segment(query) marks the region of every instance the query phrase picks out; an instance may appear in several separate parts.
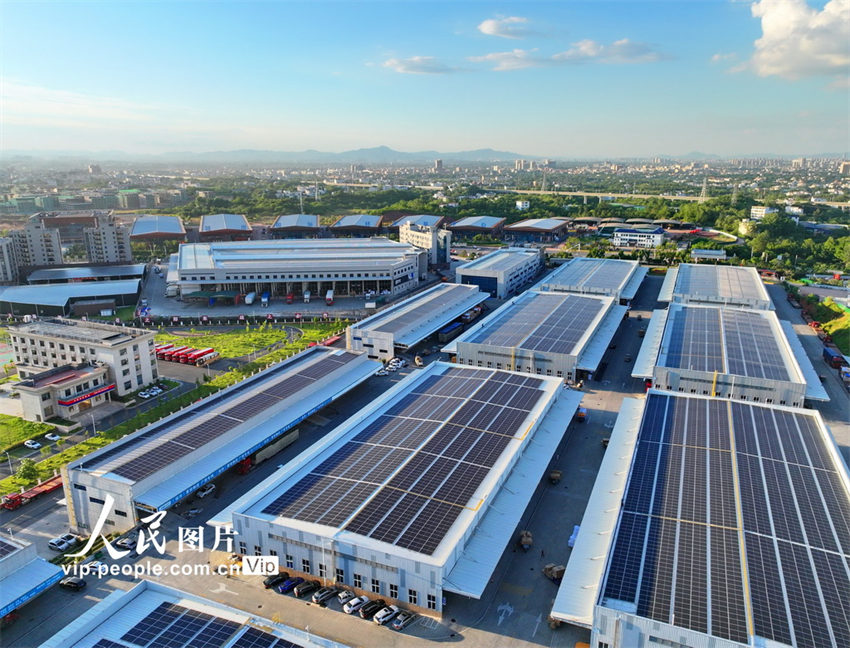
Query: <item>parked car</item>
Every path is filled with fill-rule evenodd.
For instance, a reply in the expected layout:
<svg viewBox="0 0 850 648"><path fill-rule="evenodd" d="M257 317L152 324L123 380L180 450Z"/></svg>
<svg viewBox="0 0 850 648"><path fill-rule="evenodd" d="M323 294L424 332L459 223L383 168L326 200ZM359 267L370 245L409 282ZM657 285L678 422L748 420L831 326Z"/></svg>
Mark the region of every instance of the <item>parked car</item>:
<svg viewBox="0 0 850 648"><path fill-rule="evenodd" d="M356 612L367 603L369 602L368 597L364 596L359 596L352 599L345 603L343 607L343 611L347 614L352 614Z"/></svg>
<svg viewBox="0 0 850 648"><path fill-rule="evenodd" d="M32 439L24 441L23 445L28 448L36 450L40 448L41 448L41 444L38 442Z"/></svg>
<svg viewBox="0 0 850 648"><path fill-rule="evenodd" d="M94 560L89 562L84 565L87 570L87 573L91 574L106 575L109 571L109 566L102 562L97 560Z"/></svg>
<svg viewBox="0 0 850 648"><path fill-rule="evenodd" d="M417 617L417 615L409 611L400 611L391 622L391 626L395 631L400 631L412 623Z"/></svg>
<svg viewBox="0 0 850 648"><path fill-rule="evenodd" d="M136 538L128 536L118 540L115 544L116 547L123 550L130 550L134 549L137 543Z"/></svg>
<svg viewBox="0 0 850 648"><path fill-rule="evenodd" d="M304 579L300 577L294 577L286 580L281 584L277 587L277 591L282 594L288 593L292 591L295 587L304 581Z"/></svg>
<svg viewBox="0 0 850 648"><path fill-rule="evenodd" d="M379 625L384 625L393 619L400 611L399 606L391 605L383 608L376 613L373 618L373 622Z"/></svg>
<svg viewBox="0 0 850 648"><path fill-rule="evenodd" d="M86 581L80 577L74 576L68 576L60 580L59 584L61 587L77 591L83 589L86 585Z"/></svg>
<svg viewBox="0 0 850 648"><path fill-rule="evenodd" d="M195 493L196 497L203 498L209 495L215 491L216 487L214 483L208 483L200 489Z"/></svg>
<svg viewBox="0 0 850 648"><path fill-rule="evenodd" d="M355 594L350 590L342 589L337 596L338 602L343 605L355 598Z"/></svg>
<svg viewBox="0 0 850 648"><path fill-rule="evenodd" d="M79 538L70 532L49 541L48 545L51 549L64 552L76 546L79 542Z"/></svg>
<svg viewBox="0 0 850 648"><path fill-rule="evenodd" d="M386 606L386 602L382 599L379 599L367 602L359 608L359 614L362 619L369 619Z"/></svg>
<svg viewBox="0 0 850 648"><path fill-rule="evenodd" d="M138 396L143 399L147 399L151 397L152 396L149 392L145 391L143 391L138 393Z"/></svg>
<svg viewBox="0 0 850 648"><path fill-rule="evenodd" d="M312 580L303 582L296 586L293 590L294 595L300 598L317 590L321 587L321 583L316 580Z"/></svg>
<svg viewBox="0 0 850 648"><path fill-rule="evenodd" d="M277 574L272 575L264 579L263 584L266 589L272 588L284 582L289 578L289 574L286 572L282 572Z"/></svg>
<svg viewBox="0 0 850 648"><path fill-rule="evenodd" d="M330 600L333 596L337 595L340 590L336 587L324 587L313 593L312 598L312 602L319 604L324 603Z"/></svg>
<svg viewBox="0 0 850 648"><path fill-rule="evenodd" d="M60 435L53 433L49 433L45 435L45 438L49 441L53 442L57 441L61 439Z"/></svg>

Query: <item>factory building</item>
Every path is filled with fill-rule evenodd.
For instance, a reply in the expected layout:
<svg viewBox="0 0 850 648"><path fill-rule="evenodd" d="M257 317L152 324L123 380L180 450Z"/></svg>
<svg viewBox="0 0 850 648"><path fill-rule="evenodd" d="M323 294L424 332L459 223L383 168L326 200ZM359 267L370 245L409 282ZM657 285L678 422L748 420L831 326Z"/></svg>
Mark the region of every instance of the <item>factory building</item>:
<svg viewBox="0 0 850 648"><path fill-rule="evenodd" d="M44 268L35 270L28 275L27 282L32 285L45 284L65 284L73 282L100 281L119 281L137 279L143 279L147 273L146 264L123 264L121 265L101 265L97 266L75 265L60 267Z"/></svg>
<svg viewBox="0 0 850 648"><path fill-rule="evenodd" d="M94 367L103 366L108 368L107 381L119 396L138 390L158 379L154 340L155 332L136 328L84 321L56 318L49 318L9 327L11 345L14 352L18 373L21 378L35 378L46 369L53 369L72 364L90 365ZM83 389L74 386L73 394L62 393L63 398L79 397Z"/></svg>
<svg viewBox="0 0 850 648"><path fill-rule="evenodd" d="M483 216L473 216L460 219L448 225L448 227L458 239L467 239L479 234L493 238L502 232L506 218Z"/></svg>
<svg viewBox="0 0 850 648"><path fill-rule="evenodd" d="M635 296L649 268L640 266L636 261L582 257L576 257L563 264L543 279L536 287L540 291L568 292L582 294L613 296L621 304L628 304Z"/></svg>
<svg viewBox="0 0 850 648"><path fill-rule="evenodd" d="M507 225L504 229L504 235L506 240L522 242L557 242L563 240L567 233L569 224L567 219L557 218L544 218L542 219L527 219Z"/></svg>
<svg viewBox="0 0 850 648"><path fill-rule="evenodd" d="M63 575L62 568L38 556L36 546L28 542L3 536L0 540L0 618L4 617L32 599L60 580Z"/></svg>
<svg viewBox="0 0 850 648"><path fill-rule="evenodd" d="M156 648L347 648L342 644L316 635L308 631L288 626L278 621L256 615L153 581L143 579L128 590L114 589L104 598L42 644L37 648L126 648L130 646L147 646Z"/></svg>
<svg viewBox="0 0 850 648"><path fill-rule="evenodd" d="M245 216L240 214L210 214L201 216L198 232L199 240L203 242L214 241L244 241L250 239L253 231Z"/></svg>
<svg viewBox="0 0 850 648"><path fill-rule="evenodd" d="M399 241L427 251L429 265L451 264L451 238L452 234L450 230L440 228L436 225L423 225L412 222L401 222L399 229Z"/></svg>
<svg viewBox="0 0 850 648"><path fill-rule="evenodd" d="M772 310L773 305L762 281L755 268L747 267L711 265L681 264L676 268L668 269L658 300L664 302L714 304Z"/></svg>
<svg viewBox="0 0 850 648"><path fill-rule="evenodd" d="M175 280L184 296L199 291L269 292L273 296L284 296L290 293L300 296L309 290L313 296L324 296L327 290L334 290L336 295L361 295L370 290L377 293L400 294L416 288L427 273L427 253L412 246L377 237L371 238L286 240L196 244L182 244L177 254ZM172 273L169 269L168 281L172 283Z"/></svg>
<svg viewBox="0 0 850 648"><path fill-rule="evenodd" d="M728 648L842 648L850 645L850 572L847 565L850 543L850 476L833 438L817 411L650 390L646 399L624 399L551 612L552 618L589 629L593 647L630 648L677 646Z"/></svg>
<svg viewBox="0 0 850 648"><path fill-rule="evenodd" d="M522 288L536 277L543 265L542 250L520 248L502 248L460 266L456 270L457 283L475 285L494 297L504 299L519 292Z"/></svg>
<svg viewBox="0 0 850 648"><path fill-rule="evenodd" d="M684 304L671 304L668 309L654 311L632 372L633 377L642 378L658 388L676 392L801 407L806 400L830 400L799 340L788 322L780 322L773 311Z"/></svg>
<svg viewBox="0 0 850 648"><path fill-rule="evenodd" d="M346 333L347 349L365 352L369 358L387 360L393 357L397 351L406 351L485 301L489 295L472 286L443 283L389 307L348 327Z"/></svg>
<svg viewBox="0 0 850 648"><path fill-rule="evenodd" d="M119 281L93 281L38 285L16 285L0 288L0 312L18 316L30 314L39 316L50 315L67 316L74 315L99 314L105 310L111 311L120 306L135 306L138 302L142 282L136 279Z"/></svg>
<svg viewBox="0 0 850 648"><path fill-rule="evenodd" d="M273 238L278 239L305 238L314 238L318 236L321 230L318 216L307 214L289 214L278 216L269 230Z"/></svg>
<svg viewBox="0 0 850 648"><path fill-rule="evenodd" d="M330 228L331 233L335 236L343 237L347 236L352 237L372 237L378 235L381 225L382 216L364 214L344 215L336 221Z"/></svg>
<svg viewBox="0 0 850 648"><path fill-rule="evenodd" d="M439 215L420 214L418 215L412 215L404 216L394 221L391 226L392 229L398 229L404 224L412 224L420 227L439 228L443 225L444 217Z"/></svg>
<svg viewBox="0 0 850 648"><path fill-rule="evenodd" d="M107 496L114 498L114 508L107 517L110 531L127 531L152 512L168 509L234 465L271 446L273 453L295 439L283 435L302 421L344 394L370 376L378 365L359 353L314 347L196 403L86 456L68 464L64 485L71 526L81 532L90 531L101 513Z"/></svg>
<svg viewBox="0 0 850 648"><path fill-rule="evenodd" d="M574 415L583 393L563 388L561 380L494 370L458 367L437 361L412 374L211 519L209 524L233 526L241 554L278 555L286 572L339 583L372 597L377 596L435 615L444 613L444 599L449 593L480 599L564 432L564 423Z"/></svg>
<svg viewBox="0 0 850 648"><path fill-rule="evenodd" d="M463 365L520 371L525 373L557 377L568 381L579 380L595 372L612 338L626 314L626 307L617 304L612 297L541 292L532 290L524 293L503 305L491 315L473 326L443 349Z"/></svg>
<svg viewBox="0 0 850 648"><path fill-rule="evenodd" d="M186 237L186 231L180 218L176 216L146 214L137 216L134 221L129 239L133 242L144 242L155 243L168 240L183 241Z"/></svg>

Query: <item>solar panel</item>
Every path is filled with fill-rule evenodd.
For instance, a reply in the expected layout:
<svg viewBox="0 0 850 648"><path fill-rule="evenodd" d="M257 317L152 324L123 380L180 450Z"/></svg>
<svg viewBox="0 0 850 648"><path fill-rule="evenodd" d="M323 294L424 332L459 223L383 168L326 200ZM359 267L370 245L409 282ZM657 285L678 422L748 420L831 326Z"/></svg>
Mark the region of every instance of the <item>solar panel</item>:
<svg viewBox="0 0 850 648"><path fill-rule="evenodd" d="M173 624L188 609L172 603L163 602L143 619L121 637L121 640L140 646L147 646L164 630Z"/></svg>
<svg viewBox="0 0 850 648"><path fill-rule="evenodd" d="M850 497L815 418L807 413L736 402L654 394L648 396L604 583L602 604L625 610L617 601L634 605L640 616L738 642L749 644L747 609L751 610L755 636L799 647L831 646L837 648L850 645L850 574L846 565L850 551Z"/></svg>
<svg viewBox="0 0 850 648"><path fill-rule="evenodd" d="M740 303L754 299L764 299L764 290L760 279L754 269L728 266L680 264L674 290L675 294L686 295L692 299L705 298L725 301L731 303Z"/></svg>
<svg viewBox="0 0 850 648"><path fill-rule="evenodd" d="M406 306L404 311L394 314L388 313L386 318L371 330L380 332L398 333L408 330L415 324L433 317L435 313L442 313L466 301L475 291L468 286L455 285L449 286L443 285L440 290L428 295L426 299L420 299L418 303Z"/></svg>
<svg viewBox="0 0 850 648"><path fill-rule="evenodd" d="M240 624L235 622L219 618L215 618L212 622L205 627L203 633L196 636L193 640L186 644L186 648L219 648L225 644L233 635L240 626Z"/></svg>
<svg viewBox="0 0 850 648"><path fill-rule="evenodd" d="M270 634L252 627L249 627L237 640L230 648L301 648L301 647L286 640L280 639L278 644L278 638Z"/></svg>
<svg viewBox="0 0 850 648"><path fill-rule="evenodd" d="M119 643L105 638L100 638L91 648L127 648L126 644Z"/></svg>
<svg viewBox="0 0 850 648"><path fill-rule="evenodd" d="M0 557L6 556L20 549L21 548L13 544L9 543L2 539L0 539Z"/></svg>

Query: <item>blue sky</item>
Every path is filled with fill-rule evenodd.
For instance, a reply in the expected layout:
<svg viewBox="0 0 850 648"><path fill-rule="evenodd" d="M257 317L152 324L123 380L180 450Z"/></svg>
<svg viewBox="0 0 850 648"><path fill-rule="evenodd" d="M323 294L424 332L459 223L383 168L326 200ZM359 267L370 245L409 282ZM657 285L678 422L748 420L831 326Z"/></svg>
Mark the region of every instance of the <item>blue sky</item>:
<svg viewBox="0 0 850 648"><path fill-rule="evenodd" d="M850 0L671 1L519 2L146 2L6 2L0 8L0 61L2 76L2 148L34 150L119 150L144 153L241 149L336 150L385 145L401 150L462 150L485 147L558 158L635 156L703 152L731 155L764 153L803 154L847 151L850 56Z"/></svg>

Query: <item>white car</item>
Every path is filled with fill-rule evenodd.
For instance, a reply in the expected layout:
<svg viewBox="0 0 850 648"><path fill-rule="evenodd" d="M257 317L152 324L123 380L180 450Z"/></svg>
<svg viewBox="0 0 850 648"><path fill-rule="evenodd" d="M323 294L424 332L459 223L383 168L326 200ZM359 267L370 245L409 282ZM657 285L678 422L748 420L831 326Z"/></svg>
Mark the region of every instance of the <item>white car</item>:
<svg viewBox="0 0 850 648"><path fill-rule="evenodd" d="M54 442L59 440L62 438L57 434L53 433L49 433L45 435L46 440Z"/></svg>
<svg viewBox="0 0 850 648"><path fill-rule="evenodd" d="M214 483L208 483L196 492L195 495L199 498L203 498L209 495L215 491L216 487Z"/></svg>
<svg viewBox="0 0 850 648"><path fill-rule="evenodd" d="M87 575L90 574L106 575L109 571L109 567L104 563L98 560L94 560L84 564L84 566L87 570Z"/></svg>
<svg viewBox="0 0 850 648"><path fill-rule="evenodd" d="M400 608L394 605L390 605L380 610L373 618L373 622L379 625L384 625L394 618L400 611Z"/></svg>
<svg viewBox="0 0 850 648"><path fill-rule="evenodd" d="M41 448L41 444L38 442L34 440L27 440L22 444L26 447L35 450Z"/></svg>
<svg viewBox="0 0 850 648"><path fill-rule="evenodd" d="M343 605L343 611L347 614L352 614L356 612L364 605L369 602L369 598L365 596L360 596L352 599Z"/></svg>
<svg viewBox="0 0 850 648"><path fill-rule="evenodd" d="M396 366L391 364L386 367L385 370L389 372L394 372L398 370Z"/></svg>
<svg viewBox="0 0 850 648"><path fill-rule="evenodd" d="M68 533L48 541L48 545L52 550L63 552L78 545L79 539L74 534Z"/></svg>
<svg viewBox="0 0 850 648"><path fill-rule="evenodd" d="M147 399L151 397L151 395L149 392L145 391L141 392L139 392L138 396L143 399Z"/></svg>

